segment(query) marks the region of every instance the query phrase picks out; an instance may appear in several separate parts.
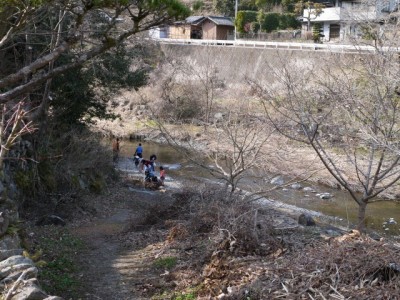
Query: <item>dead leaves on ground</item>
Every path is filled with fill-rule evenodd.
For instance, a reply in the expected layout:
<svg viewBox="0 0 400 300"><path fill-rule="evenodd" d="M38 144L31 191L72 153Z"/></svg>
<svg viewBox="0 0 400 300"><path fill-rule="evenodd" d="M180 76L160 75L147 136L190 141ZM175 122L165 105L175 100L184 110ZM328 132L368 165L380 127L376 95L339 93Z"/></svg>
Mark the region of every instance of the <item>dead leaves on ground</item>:
<svg viewBox="0 0 400 300"><path fill-rule="evenodd" d="M220 250L214 252L209 263L203 268L203 292L211 296L210 300L225 294L224 299L245 299L243 293L252 293L252 299L369 299L400 299L399 275L400 271L400 249L382 241L376 241L361 235L356 231L331 240L327 243L321 240L317 245L308 246L296 252L287 252L282 247L265 257L253 256L233 257L228 249ZM235 287L236 294L223 293L224 287Z"/></svg>

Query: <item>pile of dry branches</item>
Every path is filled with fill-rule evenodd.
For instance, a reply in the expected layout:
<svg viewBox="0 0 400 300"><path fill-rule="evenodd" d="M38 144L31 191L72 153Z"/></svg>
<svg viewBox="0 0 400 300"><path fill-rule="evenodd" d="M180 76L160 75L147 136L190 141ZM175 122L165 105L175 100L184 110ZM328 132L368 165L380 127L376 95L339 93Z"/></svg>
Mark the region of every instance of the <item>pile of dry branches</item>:
<svg viewBox="0 0 400 300"><path fill-rule="evenodd" d="M332 240L328 243L322 241L317 245L310 245L291 253L287 253L277 258L270 256L267 262L258 266L258 275L251 285L244 286L237 292L231 295L226 299L244 299L251 295L251 299L398 299L400 292L399 288L400 258L399 249L388 243L377 241L352 233Z"/></svg>

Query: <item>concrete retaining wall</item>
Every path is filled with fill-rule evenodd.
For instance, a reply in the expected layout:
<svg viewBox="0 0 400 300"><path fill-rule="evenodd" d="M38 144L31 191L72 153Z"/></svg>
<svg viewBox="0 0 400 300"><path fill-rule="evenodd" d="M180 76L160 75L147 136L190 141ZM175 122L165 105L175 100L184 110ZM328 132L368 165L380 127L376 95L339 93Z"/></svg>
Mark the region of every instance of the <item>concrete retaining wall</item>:
<svg viewBox="0 0 400 300"><path fill-rule="evenodd" d="M236 83L244 82L245 78L253 78L268 77L269 71L271 67L275 67L287 62L294 65L299 69L314 66L316 70L322 65L327 62L331 63L343 59L354 59L355 55L346 53L336 53L312 51L302 51L298 50L243 48L230 46L210 46L188 45L161 44L161 48L165 55L167 60L179 59L185 61L190 62L203 67L208 65L217 67L219 77L229 83Z"/></svg>

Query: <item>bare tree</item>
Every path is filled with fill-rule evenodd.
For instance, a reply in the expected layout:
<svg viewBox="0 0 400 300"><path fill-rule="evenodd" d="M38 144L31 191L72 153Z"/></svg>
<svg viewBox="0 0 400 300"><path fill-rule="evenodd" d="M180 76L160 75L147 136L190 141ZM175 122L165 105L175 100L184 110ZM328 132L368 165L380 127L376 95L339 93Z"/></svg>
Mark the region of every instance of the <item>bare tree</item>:
<svg viewBox="0 0 400 300"><path fill-rule="evenodd" d="M2 180L4 175L3 172L4 160L6 159L9 152L11 148L18 140L23 135L28 133L32 133L35 129L31 121L25 121L27 113L23 108L23 103L18 103L17 105L11 108L7 108L3 103L2 108L0 130L0 177Z"/></svg>
<svg viewBox="0 0 400 300"><path fill-rule="evenodd" d="M270 73L274 75L269 83L263 85L255 84L259 91L268 118L279 132L289 138L309 145L315 152L324 166L342 187L347 190L359 207L358 216L358 229L364 230L367 204L382 199L376 198L384 192L388 193L395 188L400 179L400 103L399 90L400 72L397 52L390 49L383 51L377 50L370 53L326 57L324 61L314 61L319 67L299 65L292 61L283 59L280 66L271 66Z"/></svg>
<svg viewBox="0 0 400 300"><path fill-rule="evenodd" d="M259 131L265 121L264 117L260 118L258 111L247 101L236 100L234 105L222 108L214 105L215 97L221 81L218 77L218 70L212 61L211 55L207 53L203 64L199 65L193 61L187 62L175 62L171 65L168 64L167 73L162 81L162 110L154 113L158 128L169 143L185 155L188 160L211 173L215 178L225 183L229 189L231 194L237 190L238 184L246 177L250 177L255 166L261 168L260 162L264 156L263 147L271 134L269 130ZM196 125L198 136L205 135L210 143L207 147L199 147L199 143L194 140L192 123ZM174 128L167 125L185 123L187 126L179 126L178 133L174 132ZM193 154L201 151L201 155Z"/></svg>
<svg viewBox="0 0 400 300"><path fill-rule="evenodd" d="M179 151L184 154L187 159L196 165L209 172L215 178L225 183L229 190L231 195L236 191L240 182L246 178L248 179L254 176L254 168L263 168L260 162L264 160L265 154L263 151L263 147L270 136L271 132L263 132L259 129L265 127L260 120L252 120L250 115L246 113L238 114L231 112L226 115L226 119L221 121L216 125L208 124L206 132L208 141L214 141L205 147L199 148L198 142L193 141L191 138L179 139L172 130L159 121L158 125L160 130L170 145L174 146ZM182 136L182 127L179 132ZM194 154L199 151L199 155Z"/></svg>
<svg viewBox="0 0 400 300"><path fill-rule="evenodd" d="M162 72L166 73L162 82L162 98L164 101L162 105L165 109L171 113L175 113L175 116L180 119L188 119L192 117L198 118L207 124L213 122L213 113L215 109L214 105L215 99L218 94L218 90L223 84L223 80L218 78L218 69L213 60L210 48L206 48L204 58L201 62L193 61L186 62L178 60L165 64Z"/></svg>

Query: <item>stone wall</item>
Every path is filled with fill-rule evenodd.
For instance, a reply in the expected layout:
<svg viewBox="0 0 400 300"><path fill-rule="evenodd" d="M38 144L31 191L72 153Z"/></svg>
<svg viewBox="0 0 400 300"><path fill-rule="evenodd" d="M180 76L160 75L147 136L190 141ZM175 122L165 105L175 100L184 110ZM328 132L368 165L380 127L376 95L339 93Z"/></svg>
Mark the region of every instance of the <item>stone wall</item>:
<svg viewBox="0 0 400 300"><path fill-rule="evenodd" d="M62 298L54 296L48 296L40 287L38 280L37 281L38 270L33 261L29 258L23 256L23 250L21 247L21 241L16 233L9 233L1 237L0 242L0 285L3 297L4 300L40 300L44 299L49 300L62 300ZM7 217L3 216L1 224L7 223ZM1 226L7 230L5 226Z"/></svg>
<svg viewBox="0 0 400 300"><path fill-rule="evenodd" d="M23 250L21 245L21 241L17 233L11 228L16 226L19 221L18 206L19 193L18 188L10 174L12 174L13 166L17 160L10 160L14 163L5 162L3 172L1 172L0 189L0 280L1 294L0 298L4 300L59 300L63 298L53 296L49 296L41 289L37 278L38 270L34 263L30 258L23 256ZM24 141L18 141L8 155L17 158L27 156L27 151L32 150L30 142Z"/></svg>

